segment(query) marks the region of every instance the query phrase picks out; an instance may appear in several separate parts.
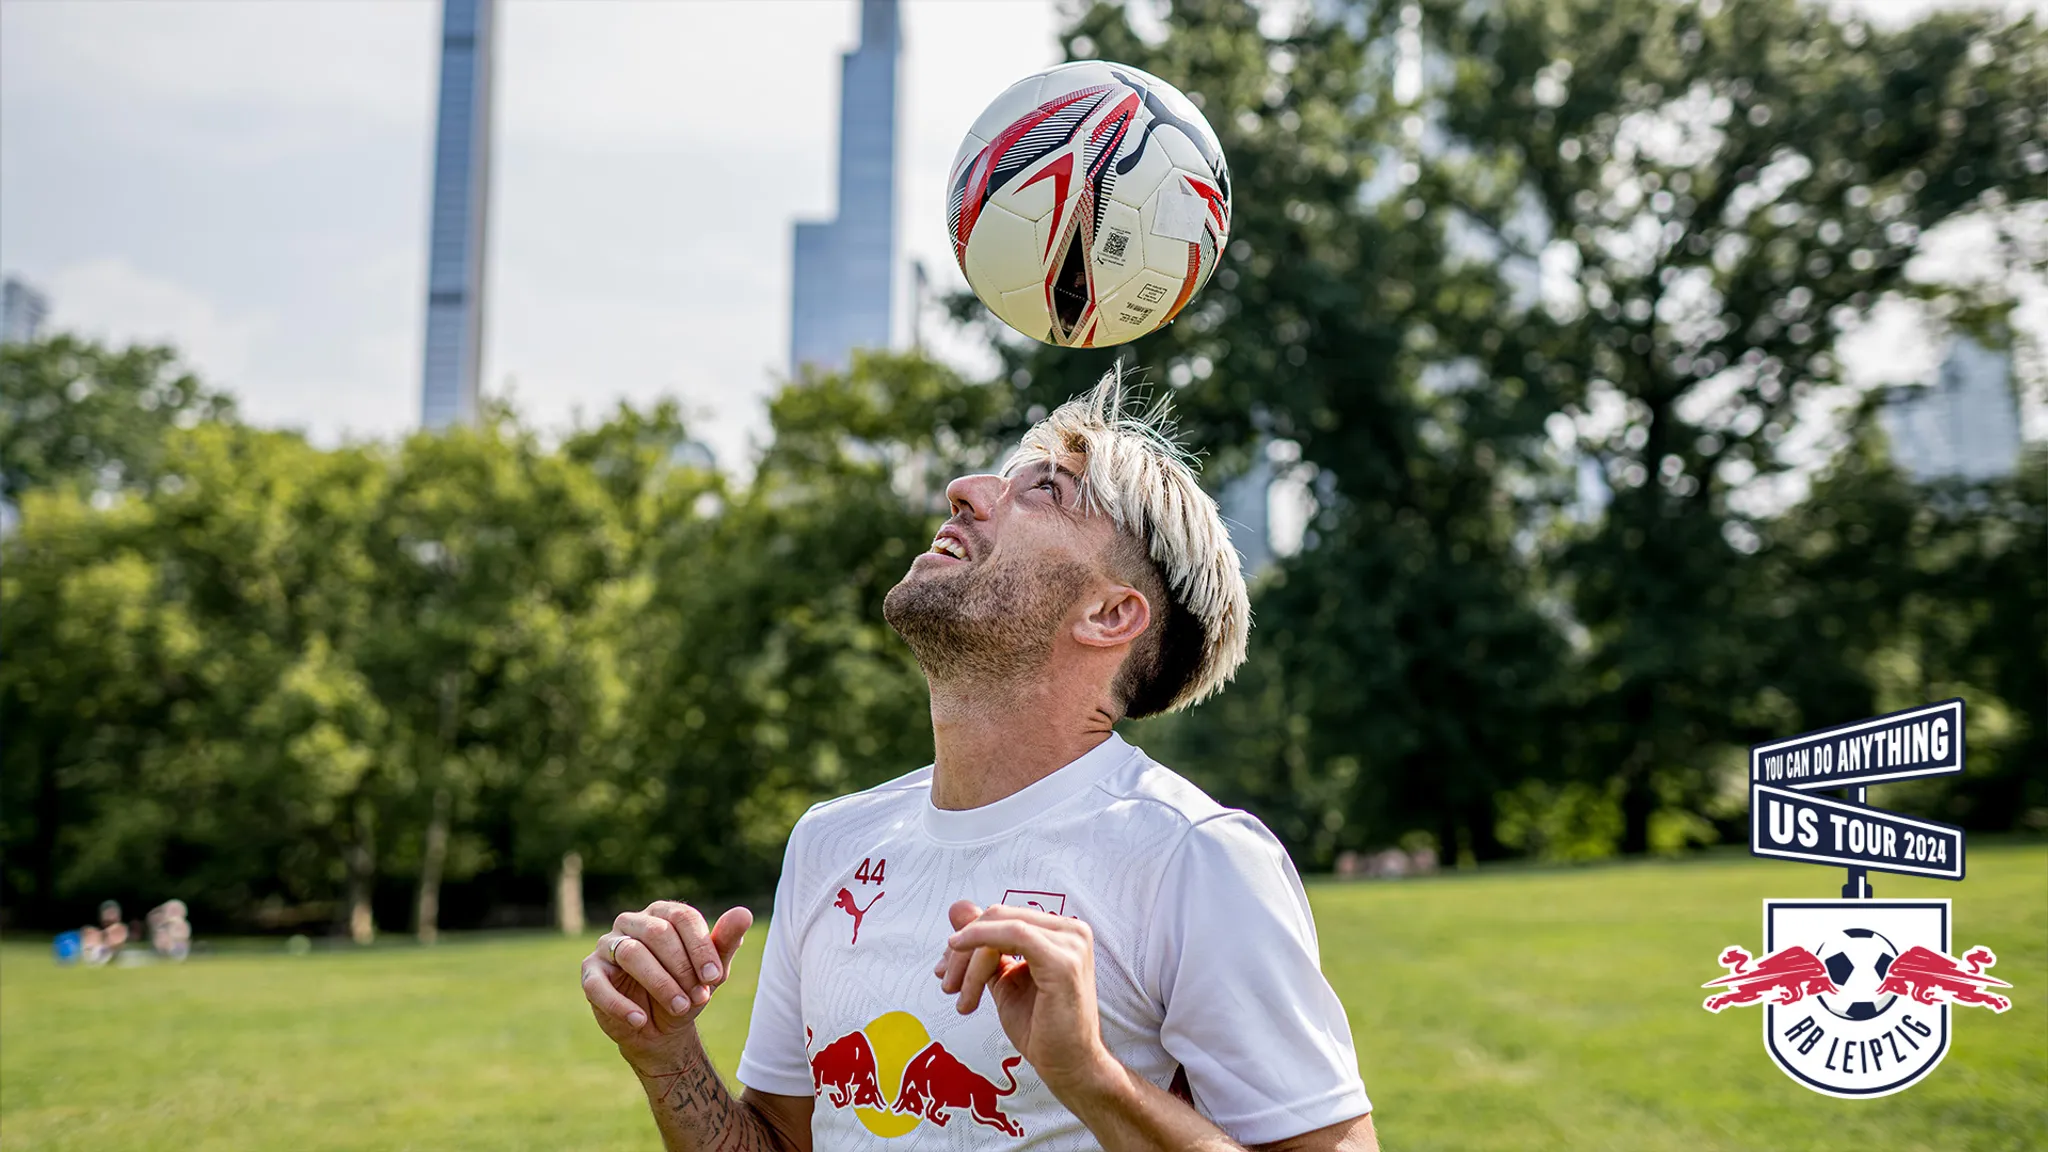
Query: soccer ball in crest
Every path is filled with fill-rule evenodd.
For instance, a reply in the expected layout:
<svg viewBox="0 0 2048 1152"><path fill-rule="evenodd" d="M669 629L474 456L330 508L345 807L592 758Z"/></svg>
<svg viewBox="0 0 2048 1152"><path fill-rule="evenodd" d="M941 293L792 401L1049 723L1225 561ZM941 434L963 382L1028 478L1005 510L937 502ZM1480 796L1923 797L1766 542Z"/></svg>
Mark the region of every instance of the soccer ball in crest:
<svg viewBox="0 0 2048 1152"><path fill-rule="evenodd" d="M1055 67L1022 80L997 97L974 124L956 155L949 176L948 225L957 262L979 299L1004 322L1033 338L1058 346L1098 347L1123 343L1159 329L1184 310L1212 274L1228 239L1232 211L1227 166L1215 134L1194 104L1175 87L1139 69L1111 62L1083 61Z"/></svg>
<svg viewBox="0 0 2048 1152"><path fill-rule="evenodd" d="M1821 1005L1834 1015L1849 1020L1871 1020L1887 1009L1895 997L1878 991L1899 950L1888 939L1870 928L1847 928L1830 935L1816 952L1837 990L1817 996Z"/></svg>

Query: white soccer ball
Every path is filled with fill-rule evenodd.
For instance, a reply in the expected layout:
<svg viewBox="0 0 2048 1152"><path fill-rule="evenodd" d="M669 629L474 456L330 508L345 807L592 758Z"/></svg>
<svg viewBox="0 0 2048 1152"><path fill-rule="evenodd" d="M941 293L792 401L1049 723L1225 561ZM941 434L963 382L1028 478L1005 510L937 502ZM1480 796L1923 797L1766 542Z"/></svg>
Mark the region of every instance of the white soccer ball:
<svg viewBox="0 0 2048 1152"><path fill-rule="evenodd" d="M1891 964L1900 952L1887 938L1868 928L1849 928L1830 935L1815 952L1839 991L1817 996L1821 1005L1836 1016L1852 1020L1868 1020L1882 1014L1896 996L1877 992Z"/></svg>
<svg viewBox="0 0 2048 1152"><path fill-rule="evenodd" d="M1023 79L996 98L975 122L956 155L949 177L948 224L958 265L981 301L1004 322L1037 340L1060 346L1096 347L1119 344L1159 329L1181 312L1211 276L1228 239L1231 209L1228 168L1215 134L1194 104L1175 87L1141 70L1113 62L1085 61L1062 65Z"/></svg>

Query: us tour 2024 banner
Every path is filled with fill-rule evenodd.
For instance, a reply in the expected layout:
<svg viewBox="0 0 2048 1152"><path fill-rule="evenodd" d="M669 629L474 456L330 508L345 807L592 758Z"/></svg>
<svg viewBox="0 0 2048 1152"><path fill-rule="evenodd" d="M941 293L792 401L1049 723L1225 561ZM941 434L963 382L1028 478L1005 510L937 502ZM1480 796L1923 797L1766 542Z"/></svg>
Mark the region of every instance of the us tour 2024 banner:
<svg viewBox="0 0 2048 1152"><path fill-rule="evenodd" d="M1759 1006L1765 1050L1783 1072L1813 1091L1840 1098L1873 1098L1902 1091L1932 1073L1952 1044L1952 1015L1959 1008L1981 1007L2000 1014L2010 1007L2006 983L1988 974L1997 957L1982 945L1951 955L1955 930L1950 899L1879 900L1867 876L1872 870L1961 881L1965 876L1963 830L1866 806L1866 789L1874 784L1964 771L1964 702L1953 699L1752 746L1750 758L1750 851L1756 856L1844 867L1848 877L1838 900L1764 900L1761 952L1729 944L1717 957L1726 974L1706 982L1705 1010L1718 1014L1732 1007ZM1840 799L1814 793L1839 789Z"/></svg>

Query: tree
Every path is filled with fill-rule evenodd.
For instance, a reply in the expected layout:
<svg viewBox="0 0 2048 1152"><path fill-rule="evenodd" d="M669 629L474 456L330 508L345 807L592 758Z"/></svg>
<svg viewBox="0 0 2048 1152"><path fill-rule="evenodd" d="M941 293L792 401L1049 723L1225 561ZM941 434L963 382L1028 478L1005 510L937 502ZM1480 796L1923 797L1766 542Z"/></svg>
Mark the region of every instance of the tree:
<svg viewBox="0 0 2048 1152"><path fill-rule="evenodd" d="M1082 388L1120 355L1164 371L1189 441L1209 454L1210 483L1218 488L1272 443L1288 449L1320 504L1303 551L1263 578L1256 590L1253 656L1240 688L1146 738L1170 741L1185 769L1228 801L1253 805L1308 863L1427 829L1446 858L1498 856L1493 799L1541 763L1545 699L1563 648L1536 610L1528 578L1514 554L1518 501L1509 491L1516 441L1542 420L1525 392L1458 390L1441 373L1440 318L1495 309L1506 290L1486 277L1448 271L1453 247L1440 231L1417 227L1385 192L1401 158L1389 153L1407 110L1392 96L1399 59L1390 46L1398 9L1369 7L1306 20L1285 35L1267 38L1251 4L1214 0L1174 6L1159 38L1140 39L1120 9L1101 4L1083 13L1065 38L1070 56L1120 59L1175 80L1206 113L1231 163L1235 208L1224 264L1186 316L1126 349L1085 351L1002 344L1027 403L1049 407Z"/></svg>
<svg viewBox="0 0 2048 1152"><path fill-rule="evenodd" d="M658 779L641 769L632 756L638 687L635 638L649 631L655 580L648 568L654 543L668 536L701 532L705 508L720 502L727 482L695 448L672 400L643 413L622 404L603 424L575 430L561 445L562 456L595 478L624 534L631 555L574 618L559 618L548 639L513 669L504 714L530 768L514 775L502 798L512 861L522 870L552 873L557 926L567 934L580 933L585 869L645 886L663 873L653 823L662 790Z"/></svg>
<svg viewBox="0 0 2048 1152"><path fill-rule="evenodd" d="M2048 729L2034 703L2048 698L2048 552L2048 495L2040 482L2048 456L2035 444L2017 475L1980 483L1915 484L1891 465L1880 437L1865 433L1817 480L1812 498L1769 525L1760 557L1766 562L1771 610L1785 636L1768 680L1809 717L1854 717L1962 695L1969 710L1966 775L1886 787L1883 803L1976 828L2006 830L2037 827L2048 814L2048 782L2037 767L2048 760Z"/></svg>
<svg viewBox="0 0 2048 1152"><path fill-rule="evenodd" d="M443 877L474 872L490 862L485 841L464 831L492 790L526 794L534 777L582 782L606 752L623 694L605 624L628 625L616 610L602 612L631 573L637 549L616 490L575 456L547 449L507 411L498 410L475 427L414 436L405 443L377 516L369 552L373 608L355 657L391 715L400 750L389 765L404 801L398 817L419 835L399 846L392 860L415 877L414 929L424 942L436 938Z"/></svg>
<svg viewBox="0 0 2048 1152"><path fill-rule="evenodd" d="M1572 613L1589 637L1578 705L1587 771L1620 776L1624 851L1645 851L1659 806L1698 807L1712 790L1714 744L1762 739L1773 728L1732 722L1743 698L1776 688L1763 677L1781 629L1755 582L1761 523L1785 505L1769 485L1801 464L1790 429L1841 383L1834 336L1895 289L1922 233L1955 214L2040 197L2048 189L2034 119L2048 97L2043 38L2033 19L1951 13L1890 33L1790 0L1690 4L1501 2L1478 5L1425 2L1420 28L1435 78L1417 112L1431 146L1416 148L1418 225L1462 237L1500 285L1494 308L1447 316L1439 327L1485 388L1525 391L1562 417L1549 424L1564 454L1595 465L1612 501L1588 523L1558 522L1556 560Z"/></svg>
<svg viewBox="0 0 2048 1152"><path fill-rule="evenodd" d="M30 490L66 484L89 490L149 485L159 473L166 432L202 421L231 419L234 407L228 397L206 390L194 376L181 370L169 348L137 346L116 350L64 334L43 341L0 346L0 497L17 502Z"/></svg>
<svg viewBox="0 0 2048 1152"><path fill-rule="evenodd" d="M941 485L962 470L988 465L991 431L1009 397L1003 390L968 385L952 372L920 356L857 356L851 370L792 381L770 401L771 443L746 486L703 492L701 515L670 519L650 540L645 571L652 583L640 625L628 639L635 732L629 757L642 779L658 784L656 852L670 878L701 891L759 892L771 883L789 830L808 804L900 774L930 760L928 698L914 658L882 620L881 603L945 514Z"/></svg>
<svg viewBox="0 0 2048 1152"><path fill-rule="evenodd" d="M241 911L267 898L314 899L328 895L335 846L352 844L354 811L382 726L382 712L338 652L362 601L361 528L382 475L372 454L358 449L319 453L296 436L203 422L190 430L172 429L154 450L159 472L150 488L93 501L69 485L27 493L21 529L6 540L0 637L9 657L0 671L0 712L10 736L5 746L7 895L43 920L104 895L186 897L207 916Z"/></svg>

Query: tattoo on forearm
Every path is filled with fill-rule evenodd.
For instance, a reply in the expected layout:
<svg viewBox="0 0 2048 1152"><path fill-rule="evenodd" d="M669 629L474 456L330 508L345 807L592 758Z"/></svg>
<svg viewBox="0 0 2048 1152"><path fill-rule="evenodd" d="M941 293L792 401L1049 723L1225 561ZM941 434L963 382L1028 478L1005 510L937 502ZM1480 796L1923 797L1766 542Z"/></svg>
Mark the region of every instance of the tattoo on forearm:
<svg viewBox="0 0 2048 1152"><path fill-rule="evenodd" d="M708 1060L700 1059L683 1069L650 1077L656 1101L669 1110L682 1133L692 1141L692 1146L707 1152L778 1152L778 1141L745 1103L733 1097Z"/></svg>

